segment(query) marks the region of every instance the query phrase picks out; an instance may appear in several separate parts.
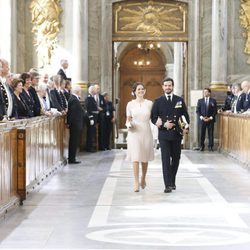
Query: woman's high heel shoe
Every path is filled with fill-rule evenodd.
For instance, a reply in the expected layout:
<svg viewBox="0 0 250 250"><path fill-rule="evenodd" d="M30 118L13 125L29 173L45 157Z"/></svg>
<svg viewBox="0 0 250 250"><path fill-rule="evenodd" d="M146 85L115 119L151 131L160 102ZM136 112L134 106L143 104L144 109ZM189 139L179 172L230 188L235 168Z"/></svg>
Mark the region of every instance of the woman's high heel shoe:
<svg viewBox="0 0 250 250"><path fill-rule="evenodd" d="M144 189L145 189L146 185L145 179L144 181L141 181L141 188Z"/></svg>
<svg viewBox="0 0 250 250"><path fill-rule="evenodd" d="M139 184L137 185L135 185L134 190L134 192L139 192L140 191L139 188Z"/></svg>

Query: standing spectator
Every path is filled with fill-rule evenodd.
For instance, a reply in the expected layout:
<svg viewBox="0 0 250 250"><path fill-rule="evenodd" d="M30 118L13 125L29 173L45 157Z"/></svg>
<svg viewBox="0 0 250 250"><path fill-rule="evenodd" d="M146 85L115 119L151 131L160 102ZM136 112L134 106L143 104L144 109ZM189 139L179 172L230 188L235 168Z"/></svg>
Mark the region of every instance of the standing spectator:
<svg viewBox="0 0 250 250"><path fill-rule="evenodd" d="M28 116L30 117L34 117L34 100L29 90L31 85L31 81L30 74L28 73L22 73L20 77L23 81L23 90L21 94L20 95L25 102L28 106L29 110L29 112Z"/></svg>
<svg viewBox="0 0 250 250"><path fill-rule="evenodd" d="M246 81L244 81L241 83L242 93L239 98L239 101L240 111L243 112L247 111L250 107L250 82Z"/></svg>
<svg viewBox="0 0 250 250"><path fill-rule="evenodd" d="M71 164L77 164L81 161L77 161L76 158L77 147L79 146L81 131L83 127L84 115L84 110L80 102L81 91L81 87L79 85L75 85L72 89L72 94L69 100L68 105L67 122L70 132L69 142L68 157L68 163Z"/></svg>
<svg viewBox="0 0 250 250"><path fill-rule="evenodd" d="M10 86L7 82L7 79L6 79L9 74L9 64L6 60L1 58L0 60L1 66L2 64L2 69L0 73L0 87L2 91L2 95L5 105L5 113L9 119L15 116L14 114L13 99L13 91L10 90Z"/></svg>
<svg viewBox="0 0 250 250"><path fill-rule="evenodd" d="M3 86L1 82L2 68L2 64L0 61L0 121L3 120L5 113L6 115L5 107L5 103L3 95L3 90L2 88Z"/></svg>
<svg viewBox="0 0 250 250"><path fill-rule="evenodd" d="M22 98L21 94L23 90L23 85L24 83L22 79L15 79L13 80L14 98L14 102L15 118L18 119L28 118L29 116L29 110L27 104L26 104L24 99Z"/></svg>
<svg viewBox="0 0 250 250"><path fill-rule="evenodd" d="M225 99L224 106L222 107L222 111L231 111L232 107L232 106L234 95L232 92L232 88L233 88L232 84L230 85L228 85L227 91L227 95Z"/></svg>
<svg viewBox="0 0 250 250"><path fill-rule="evenodd" d="M39 73L33 69L28 73L30 73L31 81L31 86L29 87L29 91L34 101L34 116L40 116L41 112L41 107L39 99L36 91L37 89L38 84L39 80Z"/></svg>
<svg viewBox="0 0 250 250"><path fill-rule="evenodd" d="M86 152L94 152L97 150L94 148L94 144L96 144L96 130L98 113L97 104L94 98L94 97L96 93L96 89L94 86L90 86L88 90L89 94L86 99L85 102L85 104L88 116L87 129Z"/></svg>
<svg viewBox="0 0 250 250"><path fill-rule="evenodd" d="M97 124L98 128L98 149L100 150L104 150L104 146L103 144L104 138L106 135L104 129L104 98L100 93L100 85L98 84L96 84L94 85L96 93L94 97L97 104L98 114Z"/></svg>
<svg viewBox="0 0 250 250"><path fill-rule="evenodd" d="M111 149L110 145L111 133L113 129L113 125L115 121L115 109L112 102L110 101L109 96L107 92L105 92L104 94L103 92L104 102L104 111L103 109L104 116L103 129L104 133L103 142L102 141L105 150L109 150Z"/></svg>
<svg viewBox="0 0 250 250"><path fill-rule="evenodd" d="M60 85L61 77L60 75L57 75L53 76L53 86L49 93L50 93L51 101L51 108L57 109L59 112L66 113L64 112L63 103L61 97L59 93L60 93Z"/></svg>
<svg viewBox="0 0 250 250"><path fill-rule="evenodd" d="M241 111L240 103L241 89L241 84L239 83L235 83L234 85L233 83L232 91L234 96L232 100L231 110L233 113L237 113Z"/></svg>
<svg viewBox="0 0 250 250"><path fill-rule="evenodd" d="M152 110L151 115L151 119L152 123L158 127L159 132L158 136L161 150L162 162L163 175L164 181L165 186L164 193L169 193L176 189L176 177L179 165L181 154L181 144L183 133L188 133L189 121L189 115L187 111L186 105L182 97L173 94L174 86L174 82L172 78L167 78L162 81L162 86L164 93L164 95L155 100ZM179 122L183 116L187 122L182 132L180 127Z"/></svg>
<svg viewBox="0 0 250 250"><path fill-rule="evenodd" d="M68 101L70 97L71 93L71 82L69 80L65 80L65 83L64 94L67 100Z"/></svg>
<svg viewBox="0 0 250 250"><path fill-rule="evenodd" d="M198 114L200 121L201 138L200 139L200 151L204 151L205 146L204 142L205 140L206 130L208 130L208 142L209 140L208 147L209 151L213 151L214 141L214 127L215 119L217 112L217 105L216 100L210 97L212 91L208 88L204 88L203 93L203 98L198 100L196 113Z"/></svg>
<svg viewBox="0 0 250 250"><path fill-rule="evenodd" d="M66 72L67 69L69 65L68 62L68 60L64 59L63 59L60 61L61 67L58 72L57 75L59 75L63 78L62 79L66 80L70 80L71 82L71 78L68 78Z"/></svg>

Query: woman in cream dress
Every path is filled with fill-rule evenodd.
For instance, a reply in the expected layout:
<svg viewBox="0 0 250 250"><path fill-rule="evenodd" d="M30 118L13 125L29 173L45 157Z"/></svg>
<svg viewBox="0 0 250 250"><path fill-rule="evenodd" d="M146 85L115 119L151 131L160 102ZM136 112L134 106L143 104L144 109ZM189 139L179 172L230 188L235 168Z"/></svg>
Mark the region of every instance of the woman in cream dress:
<svg viewBox="0 0 250 250"><path fill-rule="evenodd" d="M133 164L135 182L134 183L134 191L139 193L139 185L143 190L146 186L146 176L148 165L148 161L154 160L153 139L150 123L150 117L152 105L152 101L143 98L146 91L142 83L135 83L133 86L133 95L135 96L135 100L128 102L126 110L127 119L126 121L126 125L128 129L127 146L127 155L126 160L131 161ZM142 170L141 183L139 183L139 165L141 162Z"/></svg>

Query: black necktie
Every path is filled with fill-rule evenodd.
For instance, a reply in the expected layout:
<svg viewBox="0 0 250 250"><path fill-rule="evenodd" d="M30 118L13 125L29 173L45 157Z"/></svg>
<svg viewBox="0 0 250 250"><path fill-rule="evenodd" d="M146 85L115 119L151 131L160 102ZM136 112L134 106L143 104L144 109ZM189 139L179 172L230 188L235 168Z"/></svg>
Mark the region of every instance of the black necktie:
<svg viewBox="0 0 250 250"><path fill-rule="evenodd" d="M171 96L169 94L167 97L167 100L170 104L171 102Z"/></svg>

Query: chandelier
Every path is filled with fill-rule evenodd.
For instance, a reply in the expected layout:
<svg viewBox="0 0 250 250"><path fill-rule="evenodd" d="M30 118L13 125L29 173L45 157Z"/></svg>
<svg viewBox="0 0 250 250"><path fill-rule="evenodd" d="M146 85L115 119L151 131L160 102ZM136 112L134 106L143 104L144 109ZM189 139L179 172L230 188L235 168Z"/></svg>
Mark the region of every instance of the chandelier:
<svg viewBox="0 0 250 250"><path fill-rule="evenodd" d="M149 51L155 49L160 49L161 46L160 43L150 42L141 42L137 44L137 48L147 51Z"/></svg>
<svg viewBox="0 0 250 250"><path fill-rule="evenodd" d="M150 57L150 51L156 49L160 49L161 46L160 43L150 42L146 41L148 42L139 42L137 45L137 47L139 50L138 60L134 60L133 63L136 67L137 66L141 67L148 66L151 64Z"/></svg>

